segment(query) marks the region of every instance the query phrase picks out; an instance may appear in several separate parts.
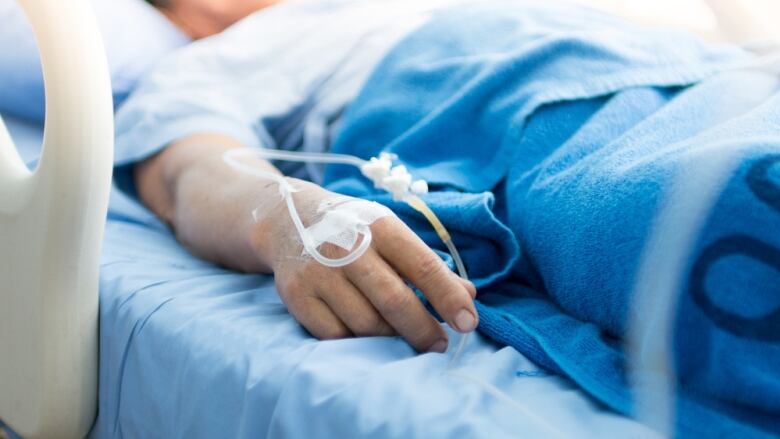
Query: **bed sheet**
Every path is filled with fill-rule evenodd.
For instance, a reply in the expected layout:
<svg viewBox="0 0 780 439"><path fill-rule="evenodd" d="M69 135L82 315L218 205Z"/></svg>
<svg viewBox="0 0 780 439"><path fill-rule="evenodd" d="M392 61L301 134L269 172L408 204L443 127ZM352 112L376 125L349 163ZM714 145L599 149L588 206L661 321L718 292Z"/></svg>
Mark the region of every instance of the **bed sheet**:
<svg viewBox="0 0 780 439"><path fill-rule="evenodd" d="M565 379L544 372L515 350L494 345L479 335L472 335L461 360L448 370L451 353L418 355L400 338L390 337L316 341L287 312L275 290L272 277L241 274L222 269L192 257L151 213L118 190L113 190L101 267L100 406L93 437L253 437L492 437L654 437L653 433L642 425L612 413L588 398Z"/></svg>
<svg viewBox="0 0 780 439"><path fill-rule="evenodd" d="M132 438L381 437L426 438L449 437L656 437L648 428L606 410L564 378L546 373L512 348L499 347L476 333L471 336L462 358L448 370L451 354L416 354L402 339L390 337L316 341L287 312L276 292L271 277L230 272L195 258L178 244L168 229L136 201L115 188L112 192L103 251L100 287L100 390L98 419L90 436L94 438ZM43 134L38 126L11 118L4 118L22 157L28 163L35 161Z"/></svg>

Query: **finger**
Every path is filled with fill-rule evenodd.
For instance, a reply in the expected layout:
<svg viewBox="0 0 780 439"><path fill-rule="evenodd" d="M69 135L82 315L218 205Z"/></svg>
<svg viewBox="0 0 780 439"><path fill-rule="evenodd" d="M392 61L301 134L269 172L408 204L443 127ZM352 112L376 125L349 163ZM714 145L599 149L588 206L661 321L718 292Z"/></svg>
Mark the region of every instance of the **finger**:
<svg viewBox="0 0 780 439"><path fill-rule="evenodd" d="M349 329L355 336L391 336L396 334L394 330L384 319L365 296L344 276L332 276L327 283L319 289L318 294L336 315Z"/></svg>
<svg viewBox="0 0 780 439"><path fill-rule="evenodd" d="M412 231L400 219L389 217L374 223L375 228L374 239L377 250L398 272L420 289L443 319L452 327L460 332L468 332L474 330L479 323L472 293L457 275L451 271L441 259Z"/></svg>
<svg viewBox="0 0 780 439"><path fill-rule="evenodd" d="M375 251L370 250L359 259L344 268L350 281L359 289L389 324L416 349L420 351L426 351L445 352L447 345L447 335L439 323L433 318L420 301L397 274Z"/></svg>
<svg viewBox="0 0 780 439"><path fill-rule="evenodd" d="M476 299L477 291L475 285L470 281L466 279L464 279L459 276L458 275L458 279L461 283L466 289L472 299Z"/></svg>
<svg viewBox="0 0 780 439"><path fill-rule="evenodd" d="M314 337L327 340L345 338L352 336L352 334L348 328L335 314L331 309L323 300L316 296L298 295L288 296L289 299L285 300L288 309L303 327L307 329Z"/></svg>

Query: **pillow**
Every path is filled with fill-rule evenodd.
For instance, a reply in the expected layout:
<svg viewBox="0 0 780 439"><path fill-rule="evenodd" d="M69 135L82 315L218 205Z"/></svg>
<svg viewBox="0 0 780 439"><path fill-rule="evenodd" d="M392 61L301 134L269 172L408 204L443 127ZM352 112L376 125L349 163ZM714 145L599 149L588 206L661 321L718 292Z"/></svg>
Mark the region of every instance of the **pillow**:
<svg viewBox="0 0 780 439"><path fill-rule="evenodd" d="M110 69L115 107L119 105L133 89L139 77L158 60L174 49L187 43L188 39L158 11L142 0L91 0L103 38ZM0 0L0 112L14 115L36 121L44 121L44 92L42 75L37 48L31 26L16 0Z"/></svg>

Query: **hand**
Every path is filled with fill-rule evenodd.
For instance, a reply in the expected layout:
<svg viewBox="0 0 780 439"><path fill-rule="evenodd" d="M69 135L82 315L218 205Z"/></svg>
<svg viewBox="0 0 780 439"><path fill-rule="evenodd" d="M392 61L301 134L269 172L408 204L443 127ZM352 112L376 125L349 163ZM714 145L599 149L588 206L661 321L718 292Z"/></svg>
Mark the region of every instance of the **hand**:
<svg viewBox="0 0 780 439"><path fill-rule="evenodd" d="M459 278L401 221L392 214L371 224L373 238L369 249L355 262L340 268L329 268L304 255L302 246L276 182L237 171L223 162L224 152L242 145L237 141L221 135L205 133L180 139L136 167L135 178L141 199L161 218L170 224L182 244L199 257L230 268L247 272L274 272L279 292L291 313L314 335L321 338L400 334L418 350L443 352L447 346L447 335L403 280L408 280L420 289L440 315L456 330L467 333L477 326L477 316L473 300L477 292L472 284ZM288 179L300 191L292 194L304 225L321 224L318 209L323 201L346 197L331 193L314 184ZM318 249L328 257L342 257L346 251L334 245L323 244ZM271 164L263 160L249 160L251 164L264 171L281 175ZM349 199L353 203L368 203L362 200ZM249 212L256 207L254 218Z"/></svg>
<svg viewBox="0 0 780 439"><path fill-rule="evenodd" d="M373 239L370 247L358 260L344 267L333 268L322 265L303 252L303 247L282 198L267 203L259 208L252 240L259 256L272 267L279 293L289 310L308 331L318 338L327 339L360 336L402 335L416 350L445 352L448 342L446 332L425 308L404 280L418 287L445 321L458 331L469 332L476 328L478 319L473 300L476 294L474 285L460 278L410 229L394 215L384 216L371 225ZM318 206L325 200L342 197L311 183L290 179L300 191L294 193L295 204L305 225L309 226L318 220ZM328 257L342 257L347 251L326 242L319 250Z"/></svg>

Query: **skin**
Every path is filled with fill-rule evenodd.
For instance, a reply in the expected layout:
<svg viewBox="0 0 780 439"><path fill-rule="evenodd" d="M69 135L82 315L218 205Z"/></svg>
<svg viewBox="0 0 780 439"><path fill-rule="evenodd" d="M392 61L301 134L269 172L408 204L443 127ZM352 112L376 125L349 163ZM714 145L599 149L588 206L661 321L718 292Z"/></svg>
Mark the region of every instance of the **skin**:
<svg viewBox="0 0 780 439"><path fill-rule="evenodd" d="M204 38L219 33L236 22L256 11L274 5L282 0L156 0L155 4L168 18L172 22L193 39Z"/></svg>
<svg viewBox="0 0 780 439"><path fill-rule="evenodd" d="M477 293L473 285L454 274L404 223L394 216L382 218L371 225L373 239L370 249L355 262L340 268L327 268L310 258L300 258L301 249L294 244L294 233L287 210L279 200L278 188L268 180L234 170L222 161L225 150L242 146L238 141L216 134L200 134L175 142L156 155L136 166L135 178L140 197L148 207L172 227L181 243L195 255L236 270L274 274L280 296L296 319L314 336L325 339L361 336L402 335L416 350L444 352L448 343L447 334L405 283L409 281L420 289L443 319L459 332L468 332L476 329L478 318L473 299ZM294 186L303 189L294 202L311 206L337 195L311 183L290 179ZM272 172L280 172L268 162L257 158L253 165ZM255 220L250 212L259 206L263 209L261 220ZM332 248L326 250L339 257L338 252Z"/></svg>
<svg viewBox="0 0 780 439"><path fill-rule="evenodd" d="M404 281L409 281L421 290L444 320L461 332L473 331L478 321L473 299L477 293L474 286L455 275L443 263L405 224L395 217L382 218L371 226L373 237L371 248L355 262L342 268L328 268L311 259L300 259L301 250L294 241L289 215L279 202L278 188L274 184L234 170L223 163L222 154L228 149L242 146L235 140L215 134L200 134L173 143L160 153L136 167L135 177L141 200L172 227L181 243L198 256L236 270L274 274L280 296L296 319L316 337L330 339L352 336L401 335L417 350L444 352L448 342L446 332L426 310ZM273 5L280 0L160 0L157 5L169 19L194 39L203 38L220 32L250 13ZM305 199L296 199L296 206L300 203L316 207L319 201L337 196L309 182L293 181L294 185L305 189ZM256 159L255 166L273 172L279 172L268 162ZM262 219L257 221L249 213L263 205ZM339 249L324 247L322 251L338 258Z"/></svg>

